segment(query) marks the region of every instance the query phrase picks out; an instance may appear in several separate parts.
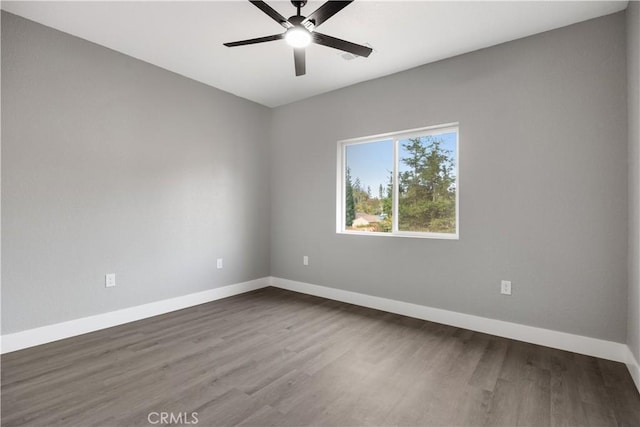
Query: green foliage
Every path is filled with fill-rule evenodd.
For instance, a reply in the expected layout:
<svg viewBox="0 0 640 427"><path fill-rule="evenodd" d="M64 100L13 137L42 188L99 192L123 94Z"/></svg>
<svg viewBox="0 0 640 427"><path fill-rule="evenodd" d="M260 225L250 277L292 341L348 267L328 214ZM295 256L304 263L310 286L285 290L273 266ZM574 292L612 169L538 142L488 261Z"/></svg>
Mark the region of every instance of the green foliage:
<svg viewBox="0 0 640 427"><path fill-rule="evenodd" d="M430 136L418 138L412 138L402 145L406 155L399 160L408 168L398 174L398 228L402 231L453 233L456 229L456 190L455 159L452 153L442 147L442 141ZM393 217L393 175L390 170L387 185L379 185L377 197L373 197L371 187L363 188L359 178L352 179L349 169L347 167L346 182L346 225L351 228L358 212L378 216L380 221L362 227L372 231L391 232Z"/></svg>
<svg viewBox="0 0 640 427"><path fill-rule="evenodd" d="M388 217L383 219L379 224L378 222L378 231L383 232L391 232L392 230L392 221L390 217Z"/></svg>
<svg viewBox="0 0 640 427"><path fill-rule="evenodd" d="M351 169L347 168L346 175L346 179L345 188L346 186L345 203L346 201L345 212L346 216L345 220L346 227L351 227L355 218L355 210L354 195L353 188L351 180L350 170Z"/></svg>
<svg viewBox="0 0 640 427"><path fill-rule="evenodd" d="M372 215L380 215L382 211L382 207L379 199L372 197L371 190L369 186L365 189L363 188L359 178L356 177L352 185L353 198L355 206L355 212L364 213Z"/></svg>
<svg viewBox="0 0 640 427"><path fill-rule="evenodd" d="M386 189L386 196L382 199L383 211L383 215L387 218L392 219L392 211L393 207L392 206L393 184L393 176L392 172L389 172L389 178Z"/></svg>
<svg viewBox="0 0 640 427"><path fill-rule="evenodd" d="M454 174L454 159L451 152L441 147L442 141L429 136L421 138L413 138L402 146L409 153L401 161L410 169L399 174L399 229L406 231L421 231L450 233L455 232L455 222L456 178Z"/></svg>

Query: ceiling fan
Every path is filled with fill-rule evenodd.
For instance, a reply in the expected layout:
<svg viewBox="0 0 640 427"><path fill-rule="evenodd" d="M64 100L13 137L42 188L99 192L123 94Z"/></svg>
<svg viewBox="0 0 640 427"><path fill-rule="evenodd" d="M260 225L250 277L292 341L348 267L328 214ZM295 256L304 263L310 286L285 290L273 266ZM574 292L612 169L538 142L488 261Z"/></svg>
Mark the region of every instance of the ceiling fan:
<svg viewBox="0 0 640 427"><path fill-rule="evenodd" d="M328 1L307 17L300 15L301 8L305 6L308 0L291 0L298 13L287 20L264 1L249 1L286 29L284 33L223 44L228 47L233 47L273 41L283 39L294 48L294 60L296 77L306 74L305 55L305 47L313 43L341 50L359 56L368 57L373 50L369 47L360 45L317 32L314 30L353 1Z"/></svg>

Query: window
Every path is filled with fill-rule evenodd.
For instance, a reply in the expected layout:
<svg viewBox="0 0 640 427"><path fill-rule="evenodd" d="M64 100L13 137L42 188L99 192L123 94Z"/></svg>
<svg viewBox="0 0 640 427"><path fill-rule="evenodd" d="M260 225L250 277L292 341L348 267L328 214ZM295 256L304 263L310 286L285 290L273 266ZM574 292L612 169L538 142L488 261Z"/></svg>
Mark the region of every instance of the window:
<svg viewBox="0 0 640 427"><path fill-rule="evenodd" d="M458 168L458 124L452 124L378 136L341 141L338 145L338 186L337 233L402 236L458 239L458 201L459 197Z"/></svg>

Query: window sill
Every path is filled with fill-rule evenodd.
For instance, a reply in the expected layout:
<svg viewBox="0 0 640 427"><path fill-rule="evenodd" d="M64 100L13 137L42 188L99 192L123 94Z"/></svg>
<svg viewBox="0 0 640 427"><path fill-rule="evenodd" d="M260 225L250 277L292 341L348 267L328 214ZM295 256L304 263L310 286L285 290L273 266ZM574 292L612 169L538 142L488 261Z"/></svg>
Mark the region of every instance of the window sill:
<svg viewBox="0 0 640 427"><path fill-rule="evenodd" d="M391 237L413 238L426 239L449 240L459 240L459 234L429 233L405 232L399 232L395 233L387 232L374 232L352 231L337 231L337 234L347 235L362 236Z"/></svg>

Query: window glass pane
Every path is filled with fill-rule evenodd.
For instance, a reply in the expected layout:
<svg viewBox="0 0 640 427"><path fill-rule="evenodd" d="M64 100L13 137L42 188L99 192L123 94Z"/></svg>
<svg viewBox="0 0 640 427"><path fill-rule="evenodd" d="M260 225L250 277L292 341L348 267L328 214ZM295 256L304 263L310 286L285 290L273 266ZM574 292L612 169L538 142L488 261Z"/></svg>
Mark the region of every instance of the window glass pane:
<svg viewBox="0 0 640 427"><path fill-rule="evenodd" d="M456 234L456 183L457 171L456 132L450 132L413 138L401 139L399 143L399 161L398 168L399 174L398 231L445 233Z"/></svg>
<svg viewBox="0 0 640 427"><path fill-rule="evenodd" d="M348 145L345 148L346 159L345 184L345 230L368 232L391 232L392 218L392 202L393 144L392 140Z"/></svg>

